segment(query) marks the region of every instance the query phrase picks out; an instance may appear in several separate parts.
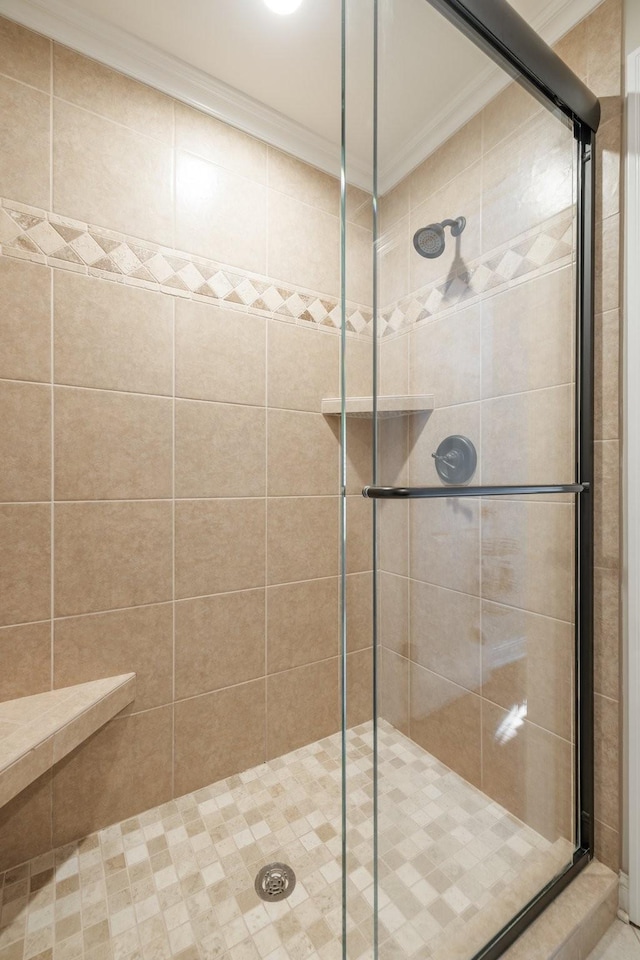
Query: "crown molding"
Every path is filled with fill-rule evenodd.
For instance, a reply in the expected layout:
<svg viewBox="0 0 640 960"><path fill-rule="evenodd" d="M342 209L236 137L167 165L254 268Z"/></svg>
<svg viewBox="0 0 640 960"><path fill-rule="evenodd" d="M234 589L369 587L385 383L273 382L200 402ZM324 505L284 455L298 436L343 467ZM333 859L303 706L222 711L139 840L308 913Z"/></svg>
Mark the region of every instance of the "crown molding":
<svg viewBox="0 0 640 960"><path fill-rule="evenodd" d="M340 149L338 145L251 97L118 27L80 9L66 0L0 0L0 14L173 97L336 176L340 176ZM379 193L385 193L450 136L459 129L502 89L511 80L499 68L490 66L402 147L379 174ZM531 24L548 43L554 43L599 4L602 0L549 0ZM347 154L348 181L366 190L371 190L372 172L370 163Z"/></svg>
<svg viewBox="0 0 640 960"><path fill-rule="evenodd" d="M340 146L231 86L113 25L63 0L0 0L0 14L181 101L289 153L335 176L340 177ZM349 181L367 190L371 189L371 169L353 157L348 157Z"/></svg>
<svg viewBox="0 0 640 960"><path fill-rule="evenodd" d="M439 146L460 129L503 89L511 82L511 77L494 64L489 66L455 97L443 110L436 114L392 157L383 170L379 172L379 191L382 196L391 189ZM574 26L588 15L603 0L550 0L530 23L548 44L553 45Z"/></svg>

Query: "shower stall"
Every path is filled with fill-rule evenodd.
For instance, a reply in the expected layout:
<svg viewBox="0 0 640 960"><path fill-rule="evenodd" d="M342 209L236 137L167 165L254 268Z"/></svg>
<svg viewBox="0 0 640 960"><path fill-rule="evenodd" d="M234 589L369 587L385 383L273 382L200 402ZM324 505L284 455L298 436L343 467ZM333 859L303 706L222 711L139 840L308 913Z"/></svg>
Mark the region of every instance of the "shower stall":
<svg viewBox="0 0 640 960"><path fill-rule="evenodd" d="M122 75L61 44L1 19L0 42L13 54L0 69L1 121L33 124L0 172L0 296L11 346L0 387L10 454L0 504L3 543L0 623L8 667L0 672L0 732L10 738L24 704L69 688L112 681L108 694L121 700L3 792L0 820L0 960L405 960L498 960L594 858L594 290L594 224L603 217L594 171L601 102L505 0L335 0L331 27L340 62L340 178L249 127L246 97L236 126L204 114L193 77L174 100L150 87L145 64ZM0 12L20 20L20 0L0 0Z"/></svg>

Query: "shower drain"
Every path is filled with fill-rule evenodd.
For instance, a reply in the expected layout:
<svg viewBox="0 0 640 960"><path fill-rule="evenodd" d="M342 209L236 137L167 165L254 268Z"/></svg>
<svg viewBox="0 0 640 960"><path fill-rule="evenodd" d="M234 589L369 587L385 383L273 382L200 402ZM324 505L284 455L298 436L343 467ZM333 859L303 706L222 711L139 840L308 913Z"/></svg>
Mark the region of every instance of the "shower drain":
<svg viewBox="0 0 640 960"><path fill-rule="evenodd" d="M275 862L263 867L258 873L255 880L255 889L259 897L264 901L275 902L282 900L290 896L296 886L296 877L292 868L287 864Z"/></svg>

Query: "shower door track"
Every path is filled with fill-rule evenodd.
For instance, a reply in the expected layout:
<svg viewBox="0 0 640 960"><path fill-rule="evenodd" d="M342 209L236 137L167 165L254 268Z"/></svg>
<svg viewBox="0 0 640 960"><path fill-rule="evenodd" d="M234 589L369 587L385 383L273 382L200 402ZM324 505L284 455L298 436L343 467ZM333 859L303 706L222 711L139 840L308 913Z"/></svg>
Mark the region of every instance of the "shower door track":
<svg viewBox="0 0 640 960"><path fill-rule="evenodd" d="M486 497L575 494L575 705L574 853L571 862L533 897L475 956L472 960L498 960L594 857L594 760L593 545L594 511L593 400L594 354L593 346L595 219L595 144L600 115L600 101L505 0L426 0L560 118L572 125L576 147L576 338L575 429L576 445L574 470L575 484L457 487L386 487L377 485L377 431L374 426L374 483L363 490L363 496L373 500L373 531L376 538L378 499L433 499L451 497ZM374 424L377 410L377 292L375 285L378 264L374 253ZM374 29L374 127L377 127L377 12ZM374 135L374 242L377 235L377 143ZM374 658L374 677L378 674ZM374 627L374 652L377 640Z"/></svg>

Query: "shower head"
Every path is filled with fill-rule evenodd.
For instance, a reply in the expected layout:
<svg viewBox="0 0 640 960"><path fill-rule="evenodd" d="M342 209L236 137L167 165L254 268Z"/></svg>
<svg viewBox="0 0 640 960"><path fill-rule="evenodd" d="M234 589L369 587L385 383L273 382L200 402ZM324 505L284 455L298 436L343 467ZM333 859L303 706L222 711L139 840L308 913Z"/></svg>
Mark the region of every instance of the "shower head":
<svg viewBox="0 0 640 960"><path fill-rule="evenodd" d="M466 225L466 219L462 216L453 221L449 219L439 223L430 224L418 230L413 237L413 243L416 250L421 256L430 259L438 258L444 252L445 244L445 235L444 226L450 226L452 237L459 237Z"/></svg>

